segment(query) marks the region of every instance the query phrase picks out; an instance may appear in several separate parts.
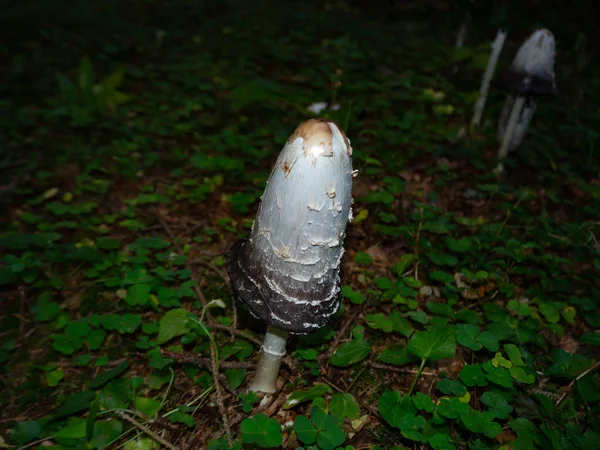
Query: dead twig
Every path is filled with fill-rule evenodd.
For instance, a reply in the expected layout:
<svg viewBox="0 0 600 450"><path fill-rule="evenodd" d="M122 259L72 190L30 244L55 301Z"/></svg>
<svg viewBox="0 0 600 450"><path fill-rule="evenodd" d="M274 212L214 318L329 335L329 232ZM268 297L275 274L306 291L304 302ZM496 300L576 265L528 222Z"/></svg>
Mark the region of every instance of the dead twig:
<svg viewBox="0 0 600 450"><path fill-rule="evenodd" d="M566 388L562 395L561 396L556 402L555 407L559 407L558 406L564 399L568 394L572 388L575 383L576 382L587 375L594 370L600 366L600 360L594 364L590 367L582 372L573 380L571 382Z"/></svg>
<svg viewBox="0 0 600 450"><path fill-rule="evenodd" d="M209 327L219 330L225 331L243 338L255 344L260 347L262 346L262 341L247 333L243 331L235 329L231 327L215 323L209 323Z"/></svg>
<svg viewBox="0 0 600 450"><path fill-rule="evenodd" d="M379 363L369 361L369 364L372 368L407 374L419 374L418 370L411 369L407 369ZM439 375L433 372L426 372L422 371L424 372L420 372L420 375L426 376L430 376L434 377Z"/></svg>
<svg viewBox="0 0 600 450"><path fill-rule="evenodd" d="M178 448L170 443L141 423L129 415L122 411L117 410L113 412L114 414L133 425L141 431L160 444L170 450L178 450Z"/></svg>
<svg viewBox="0 0 600 450"><path fill-rule="evenodd" d="M211 339L210 347L211 359L211 370L217 401L227 439L229 447L233 447L233 438L229 423L227 411L224 405L223 396L221 388L221 382L219 378L219 368L217 364L215 345Z"/></svg>

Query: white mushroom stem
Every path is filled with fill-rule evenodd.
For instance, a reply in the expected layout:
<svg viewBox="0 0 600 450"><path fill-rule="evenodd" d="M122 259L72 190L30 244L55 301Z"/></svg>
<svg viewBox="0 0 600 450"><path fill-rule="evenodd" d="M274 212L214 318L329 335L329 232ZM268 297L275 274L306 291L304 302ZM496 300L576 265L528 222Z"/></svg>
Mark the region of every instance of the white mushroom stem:
<svg viewBox="0 0 600 450"><path fill-rule="evenodd" d="M282 358L285 354L286 343L288 336L288 332L277 327L270 325L267 329L262 348L261 358L256 370L255 376L249 387L249 391L268 393L273 393L277 390L276 383Z"/></svg>
<svg viewBox="0 0 600 450"><path fill-rule="evenodd" d="M525 97L521 96L517 96L514 103L502 141L498 154L498 158L500 161L506 158L512 140L524 106L525 104ZM502 171L500 164L496 170L497 171Z"/></svg>
<svg viewBox="0 0 600 450"><path fill-rule="evenodd" d="M537 102L531 100L526 103L523 109L520 117L517 124L509 150L517 149L521 144L527 131L530 122L536 110L537 106Z"/></svg>
<svg viewBox="0 0 600 450"><path fill-rule="evenodd" d="M508 146L508 151L510 152L516 150L521 144L527 131L530 122L537 108L537 102L531 98L526 101L524 108L522 110L513 134ZM515 103L515 96L510 95L507 98L504 105L498 127L498 139L500 143L502 143L505 135L509 119Z"/></svg>
<svg viewBox="0 0 600 450"><path fill-rule="evenodd" d="M496 68L498 60L506 38L507 33L502 30L498 30L496 37L492 45L492 49L484 75L480 89L480 95L476 103L473 117L471 123L471 127L473 128L478 126L481 120L483 111L485 107L490 84Z"/></svg>

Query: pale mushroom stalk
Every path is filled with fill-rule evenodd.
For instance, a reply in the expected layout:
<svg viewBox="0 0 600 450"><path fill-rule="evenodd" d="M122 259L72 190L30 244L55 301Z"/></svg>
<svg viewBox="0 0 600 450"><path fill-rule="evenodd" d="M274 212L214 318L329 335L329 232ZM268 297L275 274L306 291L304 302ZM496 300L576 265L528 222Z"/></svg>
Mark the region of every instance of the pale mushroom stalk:
<svg viewBox="0 0 600 450"><path fill-rule="evenodd" d="M277 390L276 383L282 359L286 352L286 344L289 333L275 326L269 325L266 332L262 348L261 358L257 367L255 376L248 389L255 392L273 393Z"/></svg>
<svg viewBox="0 0 600 450"><path fill-rule="evenodd" d="M353 176L350 141L335 123L321 119L311 119L301 124L287 141L270 175L250 236L234 244L227 258L227 266L236 298L248 305L250 312L268 325L259 366L249 389L269 393L275 392L279 367L284 353L288 334L309 334L324 326L338 309L340 302L339 274L347 222L351 219L351 193Z"/></svg>
<svg viewBox="0 0 600 450"><path fill-rule="evenodd" d="M508 152L519 147L522 142L530 122L537 108L537 101L533 98L528 98L525 102L520 114L509 144L508 145ZM502 144L504 136L507 134L507 127L511 113L514 108L516 97L512 95L508 95L503 108L498 128L498 141Z"/></svg>
<svg viewBox="0 0 600 450"><path fill-rule="evenodd" d="M555 53L555 42L552 33L546 29L541 29L534 32L523 44L519 49L510 67L495 84L502 89L509 91L499 122L498 133L498 139L501 143L498 153L498 158L500 162L495 171L502 172L503 168L501 161L512 151L520 146L528 127L537 107L537 98L543 95L556 94L554 67Z"/></svg>
<svg viewBox="0 0 600 450"><path fill-rule="evenodd" d="M507 124L506 129L502 137L501 145L498 154L498 159L503 160L508 154L510 145L513 140L515 132L525 104L525 97L521 96L517 96L513 103L512 109Z"/></svg>
<svg viewBox="0 0 600 450"><path fill-rule="evenodd" d="M471 123L471 127L474 128L478 126L481 120L482 116L484 110L491 81L495 72L498 60L506 38L507 33L500 29L497 34L492 44L492 49L484 75L482 81L480 91L480 95L476 102L473 117Z"/></svg>

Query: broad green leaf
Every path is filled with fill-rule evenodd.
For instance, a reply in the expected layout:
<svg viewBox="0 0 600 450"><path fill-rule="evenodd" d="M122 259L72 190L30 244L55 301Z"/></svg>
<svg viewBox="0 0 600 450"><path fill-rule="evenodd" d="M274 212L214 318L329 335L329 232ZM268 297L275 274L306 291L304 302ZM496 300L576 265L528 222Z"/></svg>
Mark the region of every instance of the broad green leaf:
<svg viewBox="0 0 600 450"><path fill-rule="evenodd" d="M560 319L560 314L558 309L552 305L545 303L539 303L538 307L540 311L544 316L549 323L557 323Z"/></svg>
<svg viewBox="0 0 600 450"><path fill-rule="evenodd" d="M582 398L585 402L591 404L600 401L600 377L594 373L590 373L576 381L575 385Z"/></svg>
<svg viewBox="0 0 600 450"><path fill-rule="evenodd" d="M47 373L45 379L46 377L46 382L48 386L52 387L56 387L60 381L64 378L64 371L59 369L58 370L54 370Z"/></svg>
<svg viewBox="0 0 600 450"><path fill-rule="evenodd" d="M526 368L514 366L508 369L511 376L517 381L521 383L530 384L534 383L536 379L533 373L527 373Z"/></svg>
<svg viewBox="0 0 600 450"><path fill-rule="evenodd" d="M499 342L497 337L493 333L484 330L476 336L476 341L484 346L488 351L496 352L499 348Z"/></svg>
<svg viewBox="0 0 600 450"><path fill-rule="evenodd" d="M567 322L570 324L574 324L575 320L576 312L577 312L575 308L571 306L567 306L561 310L561 314L565 320Z"/></svg>
<svg viewBox="0 0 600 450"><path fill-rule="evenodd" d="M157 342L160 345L178 336L188 333L188 311L182 308L179 308L168 311L161 319L159 325L159 332Z"/></svg>
<svg viewBox="0 0 600 450"><path fill-rule="evenodd" d="M16 423L13 429L12 434L12 438L17 444L20 447L29 442L37 438L42 430L43 426L43 422L39 421L33 421L21 421Z"/></svg>
<svg viewBox="0 0 600 450"><path fill-rule="evenodd" d="M78 440L86 437L86 420L81 418L76 417L72 417L68 419L67 424L59 429L53 436L59 443L64 442L65 444L71 440Z"/></svg>
<svg viewBox="0 0 600 450"><path fill-rule="evenodd" d="M524 366L525 364L522 359L518 348L513 344L505 344L504 348L509 358L513 365L518 366Z"/></svg>
<svg viewBox="0 0 600 450"><path fill-rule="evenodd" d="M435 264L439 266L445 265L453 267L458 263L458 260L453 256L447 253L442 253L435 251L429 251L426 256Z"/></svg>
<svg viewBox="0 0 600 450"><path fill-rule="evenodd" d="M358 251L355 256L354 260L357 264L362 265L368 266L372 264L373 260L371 256L367 253L366 252Z"/></svg>
<svg viewBox="0 0 600 450"><path fill-rule="evenodd" d="M428 438L429 443L434 450L456 450L456 448L451 442L450 437L446 434L437 433Z"/></svg>
<svg viewBox="0 0 600 450"><path fill-rule="evenodd" d="M477 364L471 365L465 365L459 373L459 377L468 387L478 386L482 387L487 386L488 382L484 373L481 367L481 365Z"/></svg>
<svg viewBox="0 0 600 450"><path fill-rule="evenodd" d="M406 396L402 396L399 392L393 391L388 391L383 393L379 399L378 406L379 412L386 421L392 426L399 427L402 419L405 415L410 414L414 415L416 411L415 407L412 402L410 397Z"/></svg>
<svg viewBox="0 0 600 450"><path fill-rule="evenodd" d="M361 304L365 302L366 301L366 297L363 293L355 291L348 285L343 285L342 288L342 294L344 298L348 298L352 303L357 304Z"/></svg>
<svg viewBox="0 0 600 450"><path fill-rule="evenodd" d="M420 432L426 424L425 419L421 416L416 416L412 414L406 414L400 421L399 427L401 430L401 434L406 438L415 441L420 441L424 440L424 436L422 432Z"/></svg>
<svg viewBox="0 0 600 450"><path fill-rule="evenodd" d="M579 338L581 342L592 345L596 346L600 346L600 332L596 331L594 332L590 332L582 334Z"/></svg>
<svg viewBox="0 0 600 450"><path fill-rule="evenodd" d="M451 285L455 284L455 282L454 277L450 274L446 272L437 270L439 271L434 271L429 274L429 277L433 280L449 285Z"/></svg>
<svg viewBox="0 0 600 450"><path fill-rule="evenodd" d="M507 305L507 309L514 311L517 315L526 317L531 315L532 313L532 308L526 304L520 302L516 300L510 300Z"/></svg>
<svg viewBox="0 0 600 450"><path fill-rule="evenodd" d="M54 411L53 419L58 419L63 418L88 409L91 403L95 397L95 393L92 391L84 391L68 395L59 407L59 408Z"/></svg>
<svg viewBox="0 0 600 450"><path fill-rule="evenodd" d="M497 352L491 362L494 367L502 367L507 369L513 366L513 363L505 358L504 358L500 352Z"/></svg>
<svg viewBox="0 0 600 450"><path fill-rule="evenodd" d="M370 328L381 330L387 333L391 332L394 328L394 324L390 318L386 316L382 313L375 314L365 315L365 320L367 324Z"/></svg>
<svg viewBox="0 0 600 450"><path fill-rule="evenodd" d="M426 359L435 361L440 359L452 357L455 353L456 349L456 329L452 326L435 326L426 331L418 332L408 341L408 350L417 356L422 359Z"/></svg>
<svg viewBox="0 0 600 450"><path fill-rule="evenodd" d="M104 409L124 409L128 408L133 399L134 392L128 379L120 378L112 381L107 384L98 395L98 404Z"/></svg>
<svg viewBox="0 0 600 450"><path fill-rule="evenodd" d="M119 365L112 369L101 373L94 379L91 381L90 386L91 389L96 389L102 386L114 378L115 378L125 371L128 368L129 362L126 360L120 363Z"/></svg>
<svg viewBox="0 0 600 450"><path fill-rule="evenodd" d="M460 239L456 239L450 236L446 236L445 239L447 247L451 251L462 253L467 252L472 249L473 243L471 239L466 237Z"/></svg>
<svg viewBox="0 0 600 450"><path fill-rule="evenodd" d="M135 407L140 411L147 417L154 418L160 409L161 405L161 401L151 398L147 397L137 396L134 401Z"/></svg>
<svg viewBox="0 0 600 450"><path fill-rule="evenodd" d="M229 369L225 371L225 372L230 388L234 390L238 388L244 381L246 377L247 371L244 369Z"/></svg>
<svg viewBox="0 0 600 450"><path fill-rule="evenodd" d="M402 256L398 262L394 265L393 270L398 277L401 278L406 271L406 269L413 261L415 257L412 253L407 253L403 255Z"/></svg>
<svg viewBox="0 0 600 450"><path fill-rule="evenodd" d="M334 416L326 414L320 407L313 407L311 410L311 414L310 418L318 430L317 441L318 446L323 450L335 450L338 446L342 445L346 438L340 419Z"/></svg>
<svg viewBox="0 0 600 450"><path fill-rule="evenodd" d="M372 351L370 345L366 340L360 339L353 339L353 340L342 344L334 353L329 360L329 363L335 366L342 367L346 367L361 361Z"/></svg>
<svg viewBox="0 0 600 450"><path fill-rule="evenodd" d="M57 303L52 301L50 292L46 291L39 296L38 301L32 308L32 311L36 320L40 322L45 322L53 320L57 316L60 311L60 305Z"/></svg>
<svg viewBox="0 0 600 450"><path fill-rule="evenodd" d="M332 396L329 406L331 414L343 420L347 417L351 419L355 419L360 416L360 406L352 394L346 393L337 393Z"/></svg>
<svg viewBox="0 0 600 450"><path fill-rule="evenodd" d="M419 392L411 397L413 403L418 410L423 410L431 414L435 409L435 405L431 397L420 392Z"/></svg>
<svg viewBox="0 0 600 450"><path fill-rule="evenodd" d="M123 427L121 422L117 420L99 420L94 423L93 434L91 441L91 443L96 450L103 450L109 446L114 440L120 436L123 430Z"/></svg>
<svg viewBox="0 0 600 450"><path fill-rule="evenodd" d="M454 419L458 418L460 414L468 412L470 408L468 404L463 402L459 398L453 397L442 397L439 401L436 409L437 413L441 415L450 419Z"/></svg>
<svg viewBox="0 0 600 450"><path fill-rule="evenodd" d="M189 428L193 428L195 426L194 417L191 415L182 411L182 407L181 407L173 413L168 416L169 421L173 423L181 423L185 425Z"/></svg>
<svg viewBox="0 0 600 450"><path fill-rule="evenodd" d="M106 335L105 331L101 329L95 329L90 331L89 335L87 337L87 343L90 350L99 350Z"/></svg>
<svg viewBox="0 0 600 450"><path fill-rule="evenodd" d="M430 301L426 305L427 309L433 314L439 316L448 318L452 317L452 310L451 305Z"/></svg>
<svg viewBox="0 0 600 450"><path fill-rule="evenodd" d="M512 388L513 384L508 370L502 367L496 367L489 361L488 361L481 365L486 373L486 378L490 381L506 388Z"/></svg>
<svg viewBox="0 0 600 450"><path fill-rule="evenodd" d="M474 351L478 351L482 348L482 344L476 341L476 338L480 331L479 327L475 325L465 324L457 324L457 342L462 345Z"/></svg>
<svg viewBox="0 0 600 450"><path fill-rule="evenodd" d="M283 441L283 437L281 431L281 425L274 419L269 418L266 414L258 414L258 415L245 419L241 425L241 433L243 442L249 444L255 443L262 448L268 448L279 447Z"/></svg>
<svg viewBox="0 0 600 450"><path fill-rule="evenodd" d="M407 319L403 317L401 313L397 311L393 311L389 317L393 324L393 331L400 333L406 337L409 337L413 333L414 329L413 325Z"/></svg>
<svg viewBox="0 0 600 450"><path fill-rule="evenodd" d="M125 299L128 305L134 306L138 305L142 306L147 304L150 300L151 286L148 284L136 284L129 287L127 295Z"/></svg>
<svg viewBox="0 0 600 450"><path fill-rule="evenodd" d="M492 391L486 391L481 397L482 403L488 406L489 410L493 413L496 418L502 419L506 419L511 412L513 411L513 407L509 404L504 396L496 392Z"/></svg>
<svg viewBox="0 0 600 450"><path fill-rule="evenodd" d="M467 391L466 387L458 380L452 380L448 378L445 378L437 382L437 388L442 392L447 395L454 395L460 397L464 395Z"/></svg>
<svg viewBox="0 0 600 450"><path fill-rule="evenodd" d="M303 416L297 416L294 422L293 426L297 436L300 441L305 444L311 445L316 443L318 431L311 421L307 417Z"/></svg>
<svg viewBox="0 0 600 450"><path fill-rule="evenodd" d="M378 357L379 360L385 363L395 365L403 365L418 359L407 351L409 350L404 346L396 344L392 344L383 350Z"/></svg>
<svg viewBox="0 0 600 450"><path fill-rule="evenodd" d="M323 383L319 383L309 389L301 391L297 391L292 394L283 405L283 409L288 409L294 407L299 404L308 401L321 397L327 393L331 393L332 391L331 387Z"/></svg>

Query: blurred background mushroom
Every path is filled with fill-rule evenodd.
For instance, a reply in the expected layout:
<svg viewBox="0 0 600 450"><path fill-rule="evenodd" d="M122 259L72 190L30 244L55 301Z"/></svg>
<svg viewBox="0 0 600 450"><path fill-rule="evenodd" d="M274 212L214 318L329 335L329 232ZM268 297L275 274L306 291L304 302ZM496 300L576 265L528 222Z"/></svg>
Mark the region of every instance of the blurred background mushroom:
<svg viewBox="0 0 600 450"><path fill-rule="evenodd" d="M509 151L517 149L521 144L529 124L537 107L537 100L542 96L556 94L554 66L555 58L555 42L553 34L548 29L539 29L530 35L519 49L512 63L508 69L494 84L498 87L509 92L500 118L498 130L498 138L501 144L498 155L500 161L506 157ZM500 164L495 171L502 171L504 167Z"/></svg>

